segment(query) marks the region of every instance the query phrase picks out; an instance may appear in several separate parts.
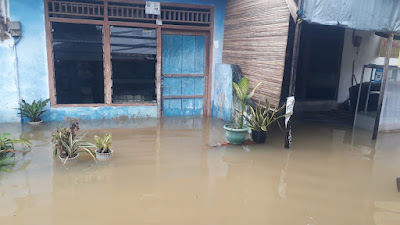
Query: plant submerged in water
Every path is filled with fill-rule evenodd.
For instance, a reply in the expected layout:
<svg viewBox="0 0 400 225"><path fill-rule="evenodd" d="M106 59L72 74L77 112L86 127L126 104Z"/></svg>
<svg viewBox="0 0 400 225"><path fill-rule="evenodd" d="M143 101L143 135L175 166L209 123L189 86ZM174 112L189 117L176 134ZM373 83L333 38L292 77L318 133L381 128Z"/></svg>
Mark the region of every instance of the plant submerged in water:
<svg viewBox="0 0 400 225"><path fill-rule="evenodd" d="M244 111L246 107L248 100L252 98L254 95L255 91L261 83L261 82L257 84L255 88L250 92L250 83L248 79L246 78L242 78L237 85L234 81L233 83L233 87L235 90L237 96L241 103L241 112L240 112L238 129L242 129L243 127L244 115Z"/></svg>
<svg viewBox="0 0 400 225"><path fill-rule="evenodd" d="M50 100L51 99L47 99L43 101L40 100L36 102L36 100L32 102L32 104L27 103L25 100L22 100L22 103L20 103L20 107L18 108L17 109L21 112L17 113L19 114L30 119L32 123L33 122L40 122L41 120L40 116L45 112L48 110L43 110L43 109L47 104Z"/></svg>
<svg viewBox="0 0 400 225"><path fill-rule="evenodd" d="M11 135L12 134L5 133L1 133L0 136L0 170L2 170L2 167L9 166L13 164L15 162L11 161L13 160L15 156L15 152L17 152L14 147L15 144L21 144L26 147L29 148L31 147L31 143L27 140L23 139L18 139L10 137Z"/></svg>
<svg viewBox="0 0 400 225"><path fill-rule="evenodd" d="M98 136L95 135L94 138L96 143L95 144L97 148L99 153L110 153L111 151L110 146L111 148L111 134L106 134L103 139Z"/></svg>
<svg viewBox="0 0 400 225"><path fill-rule="evenodd" d="M52 136L52 142L54 146L54 155L59 154L61 158L66 159L73 158L77 156L79 152L85 152L92 156L92 157L96 162L96 159L93 153L89 148L92 147L96 147L90 143L83 140L86 135L78 135L77 133L79 130L79 122L72 122L68 128L62 127L61 125L57 127L56 132Z"/></svg>

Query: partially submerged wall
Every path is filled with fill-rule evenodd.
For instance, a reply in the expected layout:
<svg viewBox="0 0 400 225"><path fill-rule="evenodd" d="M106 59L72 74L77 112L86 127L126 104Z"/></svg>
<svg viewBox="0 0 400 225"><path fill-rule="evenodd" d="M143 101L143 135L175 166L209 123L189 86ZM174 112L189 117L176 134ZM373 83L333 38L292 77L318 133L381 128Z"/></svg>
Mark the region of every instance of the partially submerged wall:
<svg viewBox="0 0 400 225"><path fill-rule="evenodd" d="M230 64L216 64L216 70L214 78L214 94L215 98L212 101L212 110L211 115L218 118L222 119L228 122L231 120L232 98L232 69Z"/></svg>
<svg viewBox="0 0 400 225"><path fill-rule="evenodd" d="M249 79L252 87L262 80L263 83L257 91L255 95L254 99L264 103L266 96L274 107L279 104L285 63L285 57L288 35L288 30L290 15L288 8L284 0L228 0L226 8L223 60L224 63L240 65L243 75Z"/></svg>

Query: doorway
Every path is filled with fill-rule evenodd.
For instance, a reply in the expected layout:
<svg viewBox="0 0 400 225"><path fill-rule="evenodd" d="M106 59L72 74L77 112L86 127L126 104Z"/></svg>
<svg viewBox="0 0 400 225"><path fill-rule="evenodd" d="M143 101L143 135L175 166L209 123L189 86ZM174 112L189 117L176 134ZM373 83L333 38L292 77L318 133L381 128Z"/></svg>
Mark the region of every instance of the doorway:
<svg viewBox="0 0 400 225"><path fill-rule="evenodd" d="M207 94L208 66L207 59L208 33L199 32L163 31L162 36L162 109L163 115L167 117L180 116L197 116L205 114L206 110Z"/></svg>
<svg viewBox="0 0 400 225"><path fill-rule="evenodd" d="M344 39L344 28L333 26L328 26L312 24L309 24L305 22L302 28L299 58L298 72L296 84L296 99L300 101L336 101L337 97L340 72Z"/></svg>

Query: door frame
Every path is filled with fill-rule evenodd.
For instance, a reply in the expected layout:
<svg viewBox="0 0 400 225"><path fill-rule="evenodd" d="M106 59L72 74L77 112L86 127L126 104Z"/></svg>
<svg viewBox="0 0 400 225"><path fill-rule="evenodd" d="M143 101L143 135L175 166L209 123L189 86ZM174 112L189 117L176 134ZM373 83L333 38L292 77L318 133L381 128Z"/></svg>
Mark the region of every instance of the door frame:
<svg viewBox="0 0 400 225"><path fill-rule="evenodd" d="M161 115L164 116L163 107L163 103L164 97L162 92L163 82L162 59L162 35L178 35L201 36L205 36L205 48L204 71L204 82L203 105L203 116L210 116L211 112L211 101L212 79L211 75L212 73L212 37L210 40L211 33L214 33L210 31L183 30L175 29L161 29L160 36L160 40L157 44L160 50L160 63L161 61L160 70L160 80L159 78L160 86L160 99L159 110L161 110ZM186 98L195 97L197 96L182 96L182 98ZM186 76L183 73L182 77Z"/></svg>

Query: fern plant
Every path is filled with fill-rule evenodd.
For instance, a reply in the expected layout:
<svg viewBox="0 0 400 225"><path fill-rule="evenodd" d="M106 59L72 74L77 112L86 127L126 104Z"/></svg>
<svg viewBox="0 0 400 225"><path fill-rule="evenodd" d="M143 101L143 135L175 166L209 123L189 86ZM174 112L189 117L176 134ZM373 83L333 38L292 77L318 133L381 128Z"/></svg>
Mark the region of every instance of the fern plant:
<svg viewBox="0 0 400 225"><path fill-rule="evenodd" d="M32 122L40 122L41 120L40 116L45 112L48 110L43 110L43 109L47 104L50 100L50 99L43 100L45 101L40 100L36 102L36 100L33 101L31 105L24 100L23 99L21 104L20 102L20 107L18 108L17 109L21 112L17 113L21 115L21 116L29 118L31 121Z"/></svg>
<svg viewBox="0 0 400 225"><path fill-rule="evenodd" d="M111 151L110 146L111 148L111 134L106 134L103 139L100 137L95 135L94 137L95 141L96 148L97 148L99 153L110 153Z"/></svg>
<svg viewBox="0 0 400 225"><path fill-rule="evenodd" d="M248 79L246 78L242 78L239 82L238 84L234 82L233 83L233 87L235 90L237 96L241 103L241 111L239 117L239 122L238 129L243 129L244 111L246 106L249 99L251 99L254 95L255 91L261 83L261 82L257 84L255 88L250 92L250 83Z"/></svg>

